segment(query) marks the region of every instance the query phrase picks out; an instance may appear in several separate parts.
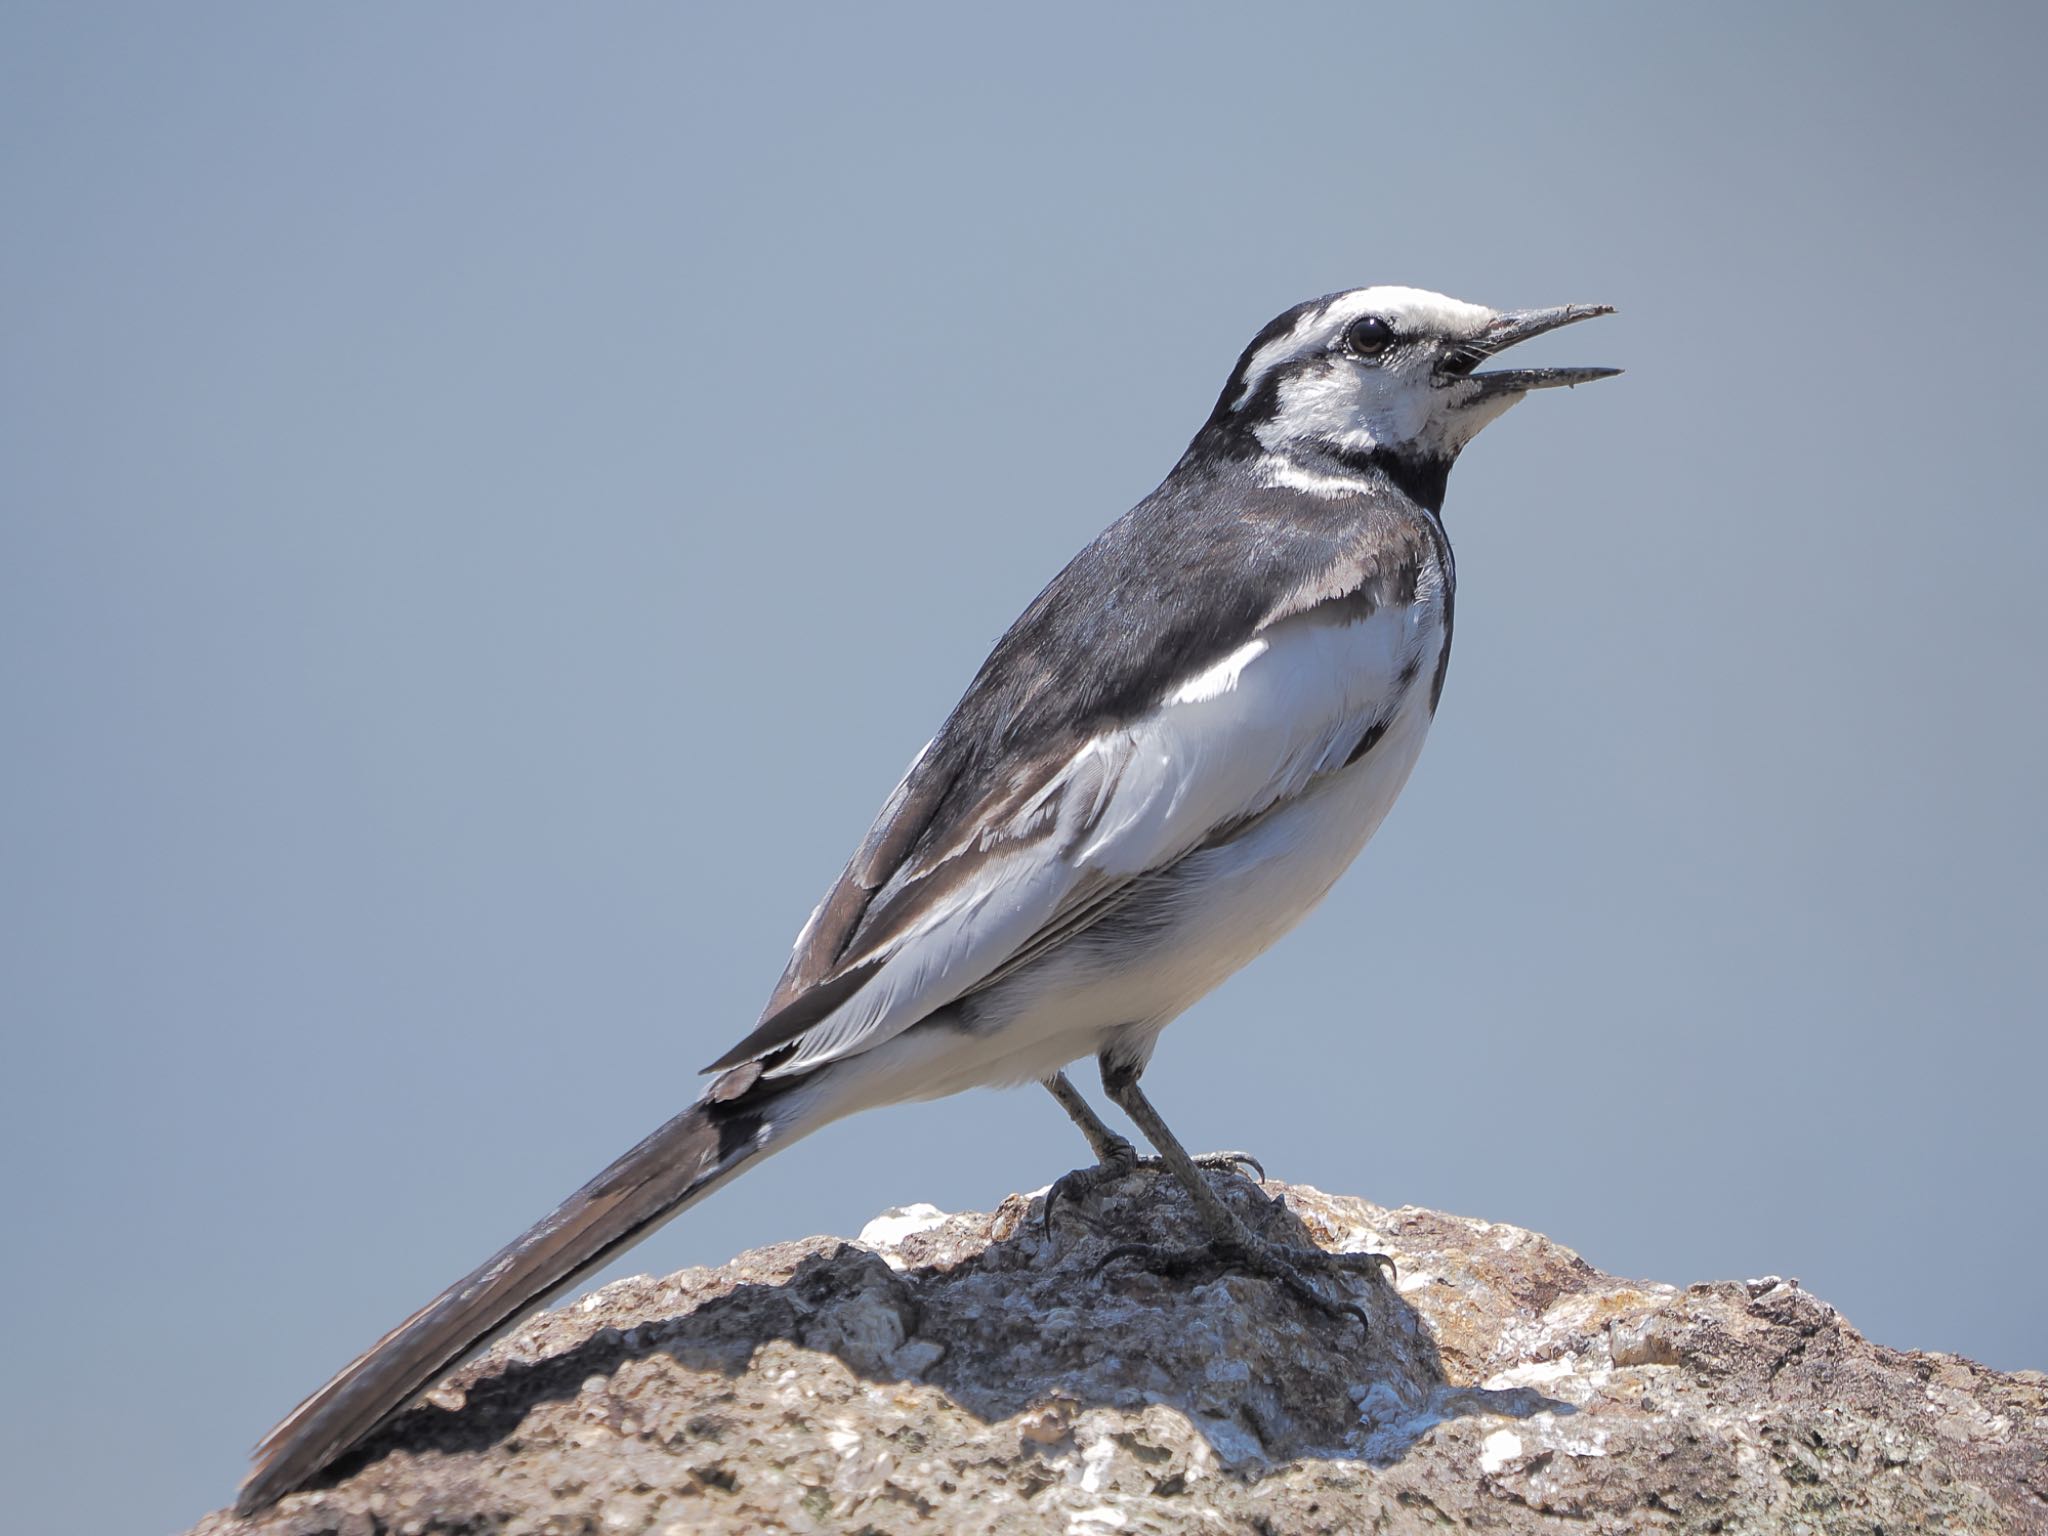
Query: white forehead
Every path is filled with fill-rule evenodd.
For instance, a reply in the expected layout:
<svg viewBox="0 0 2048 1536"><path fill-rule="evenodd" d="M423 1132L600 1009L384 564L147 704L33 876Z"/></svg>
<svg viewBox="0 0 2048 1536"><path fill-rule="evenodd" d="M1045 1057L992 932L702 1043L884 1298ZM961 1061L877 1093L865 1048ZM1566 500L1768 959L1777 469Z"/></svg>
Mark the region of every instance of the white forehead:
<svg viewBox="0 0 2048 1536"><path fill-rule="evenodd" d="M1353 290L1336 296L1325 305L1319 327L1329 334L1368 314L1379 314L1394 324L1397 330L1406 328L1453 336L1475 334L1495 318L1495 312L1483 306L1462 301L1438 293L1404 286L1380 286Z"/></svg>
<svg viewBox="0 0 2048 1536"><path fill-rule="evenodd" d="M1382 316L1400 333L1421 333L1459 338L1477 335L1496 318L1496 311L1431 291L1396 285L1382 285L1340 293L1305 311L1290 331L1266 343L1250 360L1238 406L1250 398L1261 378L1274 368L1329 348L1352 322L1368 315Z"/></svg>

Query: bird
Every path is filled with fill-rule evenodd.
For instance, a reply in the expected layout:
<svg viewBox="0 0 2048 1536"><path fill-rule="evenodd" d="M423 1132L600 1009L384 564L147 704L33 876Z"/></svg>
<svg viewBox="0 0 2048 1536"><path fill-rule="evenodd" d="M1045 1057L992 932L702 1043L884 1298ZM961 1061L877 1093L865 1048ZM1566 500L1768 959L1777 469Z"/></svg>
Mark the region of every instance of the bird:
<svg viewBox="0 0 2048 1536"><path fill-rule="evenodd" d="M1606 304L1498 310L1414 287L1371 285L1289 307L1245 346L1207 418L1161 484L1066 564L1001 638L935 736L918 752L841 874L804 924L756 1027L711 1064L703 1093L523 1234L387 1333L279 1423L256 1447L236 1508L255 1513L329 1469L458 1364L545 1302L770 1154L855 1111L991 1085L1042 1083L1081 1130L1096 1161L1050 1186L1047 1205L1128 1173L1137 1157L1065 1075L1071 1063L1094 1057L1106 1097L1125 1112L1188 1195L1215 1251L1329 1306L1318 1258L1253 1236L1206 1176L1250 1158L1189 1155L1139 1085L1164 1026L1291 929L1319 902L1381 824L1414 767L1444 688L1453 635L1455 567L1442 516L1449 470L1476 433L1532 392L1613 376L1609 367L1484 368L1500 351L1611 310Z"/></svg>

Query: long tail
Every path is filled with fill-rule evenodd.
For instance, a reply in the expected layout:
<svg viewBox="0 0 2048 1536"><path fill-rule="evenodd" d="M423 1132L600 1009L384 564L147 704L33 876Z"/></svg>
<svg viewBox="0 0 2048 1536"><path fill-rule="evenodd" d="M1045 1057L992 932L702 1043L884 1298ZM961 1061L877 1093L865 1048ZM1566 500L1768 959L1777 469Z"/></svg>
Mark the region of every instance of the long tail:
<svg viewBox="0 0 2048 1536"><path fill-rule="evenodd" d="M269 1505L351 1450L452 1367L587 1274L708 1194L753 1162L832 1118L818 1073L795 1081L754 1082L757 1072L744 1068L714 1083L705 1098L657 1129L525 1233L381 1338L269 1432L251 1454L255 1465L238 1494L236 1511L247 1516Z"/></svg>

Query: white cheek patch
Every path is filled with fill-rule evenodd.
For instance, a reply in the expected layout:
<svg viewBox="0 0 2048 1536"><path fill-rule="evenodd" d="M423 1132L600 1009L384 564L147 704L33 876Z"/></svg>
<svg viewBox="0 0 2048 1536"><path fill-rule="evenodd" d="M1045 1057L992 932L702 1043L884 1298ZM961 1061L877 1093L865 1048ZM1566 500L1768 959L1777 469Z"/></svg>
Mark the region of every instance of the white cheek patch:
<svg viewBox="0 0 2048 1536"><path fill-rule="evenodd" d="M1280 385L1273 414L1254 429L1260 444L1272 452L1283 452L1289 445L1311 442L1351 451L1368 452L1379 446L1412 443L1425 436L1438 403L1435 386L1426 373L1364 368L1334 362L1330 367L1291 376Z"/></svg>
<svg viewBox="0 0 2048 1536"><path fill-rule="evenodd" d="M1258 440L1269 449L1276 449L1285 443L1312 437L1328 438L1355 424L1362 408L1358 374L1349 367L1331 366L1294 374L1281 383L1273 415L1254 429Z"/></svg>

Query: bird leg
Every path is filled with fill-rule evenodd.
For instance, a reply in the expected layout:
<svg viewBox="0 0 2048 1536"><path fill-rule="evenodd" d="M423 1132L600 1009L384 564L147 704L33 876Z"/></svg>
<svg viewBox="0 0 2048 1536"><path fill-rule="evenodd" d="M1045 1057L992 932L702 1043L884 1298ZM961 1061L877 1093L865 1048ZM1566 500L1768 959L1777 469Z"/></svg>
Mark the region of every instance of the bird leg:
<svg viewBox="0 0 2048 1536"><path fill-rule="evenodd" d="M1089 1142L1097 1160L1092 1167L1076 1169L1061 1177L1048 1189L1043 1201L1043 1226L1049 1237L1055 1206L1062 1200L1077 1200L1096 1189L1127 1176L1139 1163L1133 1143L1109 1129L1063 1072L1055 1072L1044 1084Z"/></svg>
<svg viewBox="0 0 2048 1536"><path fill-rule="evenodd" d="M1365 1271L1376 1276L1392 1269L1392 1261L1380 1254L1332 1254L1320 1248L1277 1244L1255 1235L1222 1200L1204 1177L1202 1162L1190 1156L1138 1086L1139 1069L1112 1065L1106 1058L1101 1062L1104 1092L1126 1112L1159 1154L1158 1159L1186 1190L1211 1238L1205 1247L1172 1250L1151 1244L1128 1244L1116 1248L1097 1264L1098 1271L1119 1259L1133 1259L1152 1271L1174 1277L1202 1270L1237 1269L1276 1280L1299 1299L1332 1316L1350 1316L1369 1329L1367 1313L1352 1301L1334 1301L1308 1279L1311 1272L1339 1284L1345 1276Z"/></svg>
<svg viewBox="0 0 2048 1536"><path fill-rule="evenodd" d="M1100 1165L1118 1163L1128 1167L1135 1165L1135 1149L1127 1139L1117 1134L1106 1125L1063 1072L1056 1072L1043 1084L1086 1138Z"/></svg>
<svg viewBox="0 0 2048 1536"><path fill-rule="evenodd" d="M1165 1166L1160 1158L1139 1158L1131 1141L1109 1129L1063 1072L1056 1072L1043 1083L1088 1141L1098 1161L1092 1166L1071 1171L1052 1184L1044 1197L1043 1223L1049 1235L1054 1209L1062 1200L1075 1201L1099 1188L1115 1182L1142 1166ZM1199 1168L1236 1172L1250 1171L1255 1178L1264 1178L1264 1169L1257 1159L1241 1150L1194 1155L1190 1160Z"/></svg>

